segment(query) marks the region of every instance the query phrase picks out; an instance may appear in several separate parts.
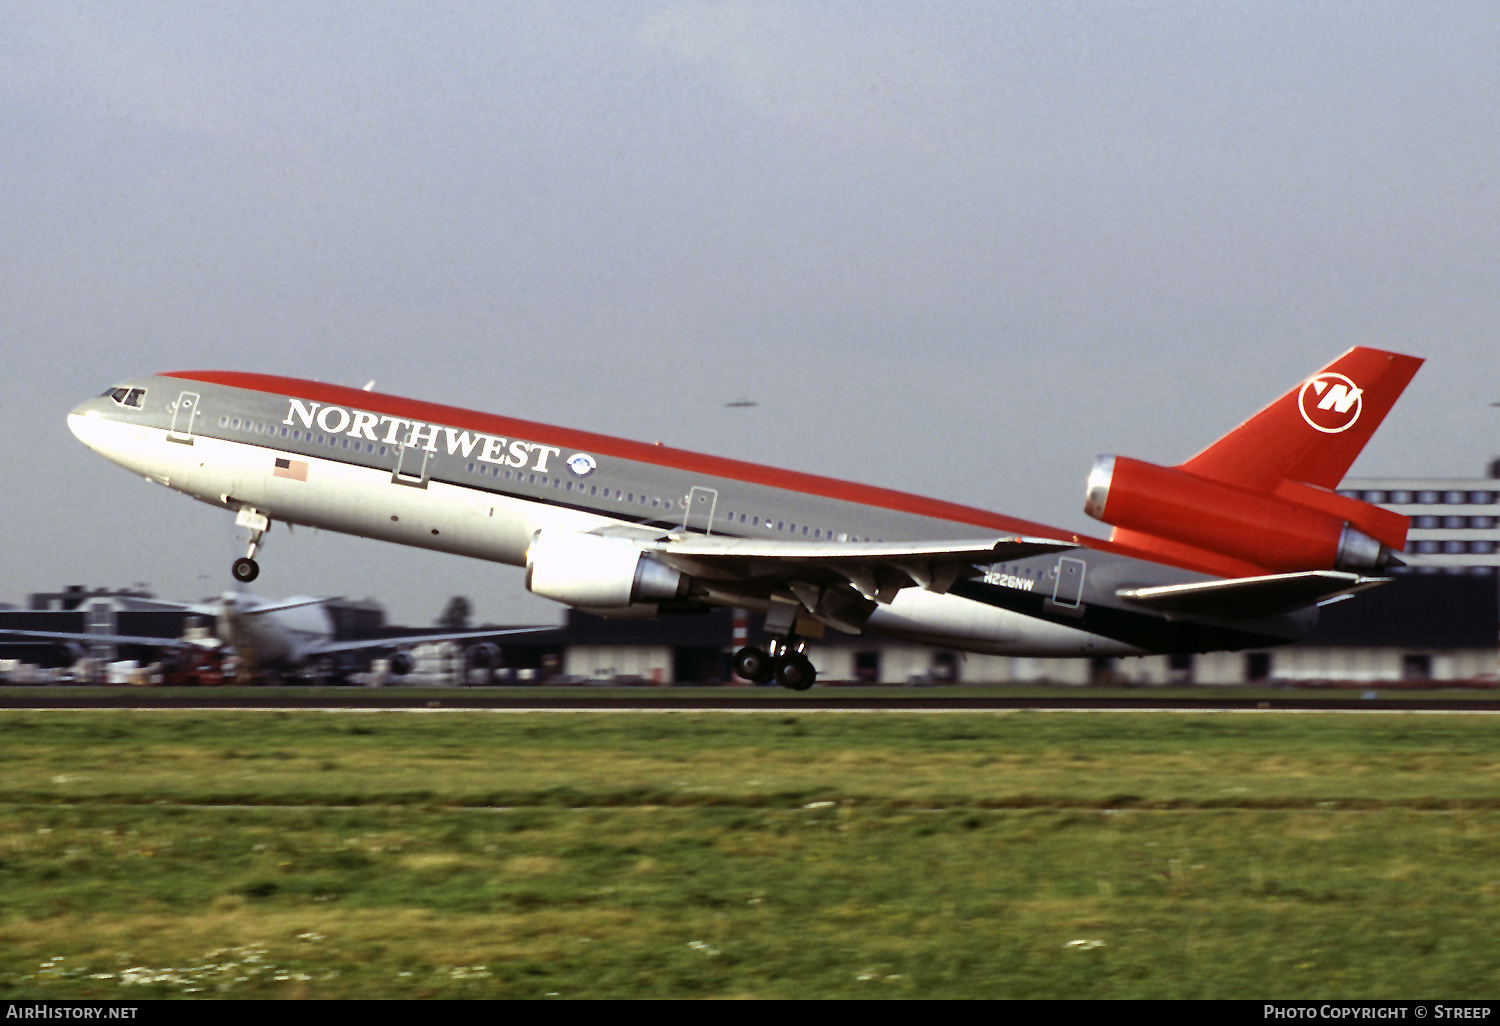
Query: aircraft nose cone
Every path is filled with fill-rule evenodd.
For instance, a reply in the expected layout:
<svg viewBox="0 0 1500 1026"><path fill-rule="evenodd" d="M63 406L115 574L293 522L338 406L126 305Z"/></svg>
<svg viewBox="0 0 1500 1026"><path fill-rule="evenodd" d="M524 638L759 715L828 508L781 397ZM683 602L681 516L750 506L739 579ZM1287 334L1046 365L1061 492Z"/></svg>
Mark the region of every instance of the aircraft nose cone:
<svg viewBox="0 0 1500 1026"><path fill-rule="evenodd" d="M100 399L91 399L74 408L68 415L68 427L78 440L90 448L107 456L117 442L118 426L108 415L107 411L100 407Z"/></svg>
<svg viewBox="0 0 1500 1026"><path fill-rule="evenodd" d="M88 429L85 423L89 416L91 403L86 402L74 408L68 415L67 421L70 431L81 441L89 445L88 434Z"/></svg>

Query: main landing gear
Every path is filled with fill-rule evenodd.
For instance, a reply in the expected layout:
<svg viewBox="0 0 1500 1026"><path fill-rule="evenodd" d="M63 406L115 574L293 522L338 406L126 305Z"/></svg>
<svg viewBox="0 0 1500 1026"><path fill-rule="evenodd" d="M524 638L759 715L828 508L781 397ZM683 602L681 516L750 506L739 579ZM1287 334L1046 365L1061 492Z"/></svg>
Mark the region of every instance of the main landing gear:
<svg viewBox="0 0 1500 1026"><path fill-rule="evenodd" d="M805 642L791 635L786 641L771 641L767 651L751 646L740 649L733 658L732 665L736 675L757 685L768 683L773 680L781 686L796 691L806 691L815 683L816 671L805 653Z"/></svg>
<svg viewBox="0 0 1500 1026"><path fill-rule="evenodd" d="M246 583L254 581L258 576L260 569L255 557L259 549L263 535L269 530L270 522L268 517L252 509L242 509L236 519L237 525L250 528L250 538L246 556L235 560L232 566L232 573L236 581Z"/></svg>

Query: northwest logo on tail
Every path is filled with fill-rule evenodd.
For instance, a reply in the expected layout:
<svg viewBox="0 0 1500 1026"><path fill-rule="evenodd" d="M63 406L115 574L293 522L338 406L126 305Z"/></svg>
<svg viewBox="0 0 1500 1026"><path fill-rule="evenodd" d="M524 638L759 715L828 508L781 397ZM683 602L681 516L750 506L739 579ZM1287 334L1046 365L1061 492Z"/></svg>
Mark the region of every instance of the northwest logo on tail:
<svg viewBox="0 0 1500 1026"><path fill-rule="evenodd" d="M1362 390L1349 378L1339 373L1324 371L1307 380L1300 391L1298 399L1299 409L1304 420L1316 430L1326 433L1340 433L1356 424L1362 408Z"/></svg>

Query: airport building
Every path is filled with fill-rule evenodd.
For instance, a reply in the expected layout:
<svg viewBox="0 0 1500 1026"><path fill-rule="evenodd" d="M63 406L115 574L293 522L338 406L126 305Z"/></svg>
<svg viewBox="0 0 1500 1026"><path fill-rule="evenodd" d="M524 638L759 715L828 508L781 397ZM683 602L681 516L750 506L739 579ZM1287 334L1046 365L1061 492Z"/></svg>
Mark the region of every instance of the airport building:
<svg viewBox="0 0 1500 1026"><path fill-rule="evenodd" d="M202 626L201 620L180 609L164 609L149 592L139 589L89 589L71 585L61 591L31 594L26 609L0 609L0 629L75 634L121 635L169 640L183 637L188 630ZM25 641L0 637L0 659L46 667L68 666L81 657L107 662L151 659L155 652L149 644L124 646L105 644L69 643L39 640Z"/></svg>
<svg viewBox="0 0 1500 1026"><path fill-rule="evenodd" d="M1491 462L1484 478L1349 478L1342 483L1340 494L1376 504L1412 518L1407 547L1401 558L1407 563L1406 573L1458 573L1494 577L1500 564L1500 459Z"/></svg>

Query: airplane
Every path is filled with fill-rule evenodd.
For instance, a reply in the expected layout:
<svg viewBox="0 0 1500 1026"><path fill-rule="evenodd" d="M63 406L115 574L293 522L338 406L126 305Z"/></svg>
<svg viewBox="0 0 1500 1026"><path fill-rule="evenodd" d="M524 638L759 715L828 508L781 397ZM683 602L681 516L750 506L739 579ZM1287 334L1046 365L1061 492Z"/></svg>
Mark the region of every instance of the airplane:
<svg viewBox="0 0 1500 1026"><path fill-rule="evenodd" d="M816 679L807 644L829 631L879 635L965 651L1028 656L1126 656L1256 648L1292 641L1314 629L1320 607L1384 582L1406 540L1407 518L1336 492L1343 475L1422 363L1420 358L1356 346L1202 451L1174 468L1119 456L1100 456L1087 479L1085 512L1113 528L1108 539L1091 537L923 496L325 383L241 371L175 371L125 381L72 410L68 426L86 446L145 478L231 512L249 533L248 551L231 567L236 580L254 580L264 536L276 520L521 566L530 592L595 614L646 617L731 606L764 612L768 645L740 648L731 661L740 678L805 691Z"/></svg>
<svg viewBox="0 0 1500 1026"><path fill-rule="evenodd" d="M314 681L339 677L351 665L350 656L389 653L390 673L401 677L414 670L413 646L448 641L466 643L465 666L492 670L500 665L502 655L497 640L556 629L549 626L480 629L469 631L422 631L356 639L338 639L329 606L335 599L298 597L275 601L229 591L214 602L190 603L135 597L130 601L138 608L195 614L213 623L212 631L199 636L169 638L96 632L69 632L0 628L0 644L51 644L65 649L76 663L90 646L126 646L156 650L180 659L217 654L229 647L236 656L236 680L244 681L265 677L295 676Z"/></svg>

